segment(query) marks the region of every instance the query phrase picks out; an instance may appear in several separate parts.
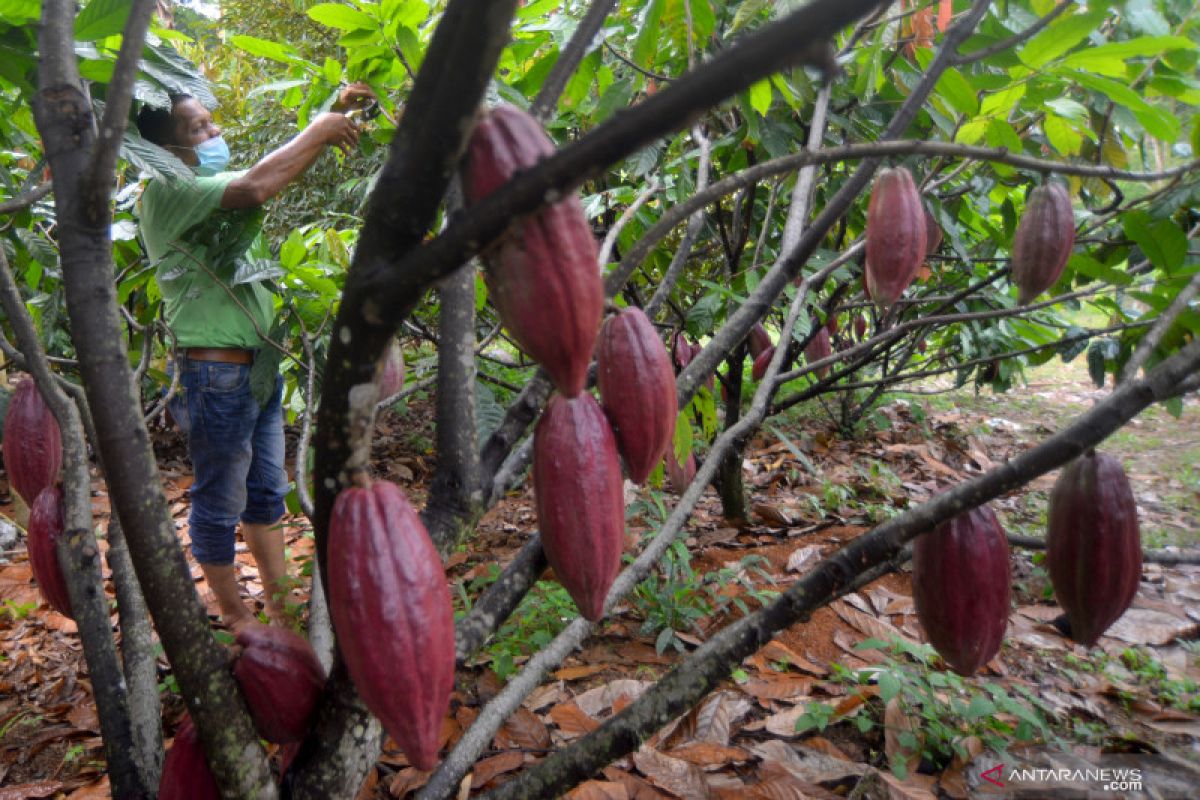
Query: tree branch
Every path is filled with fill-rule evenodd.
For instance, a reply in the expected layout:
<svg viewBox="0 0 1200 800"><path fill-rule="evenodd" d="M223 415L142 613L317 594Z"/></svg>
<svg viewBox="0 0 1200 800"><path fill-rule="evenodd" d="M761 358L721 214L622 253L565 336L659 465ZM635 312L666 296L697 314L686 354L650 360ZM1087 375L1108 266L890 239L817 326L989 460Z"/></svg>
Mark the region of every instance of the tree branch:
<svg viewBox="0 0 1200 800"><path fill-rule="evenodd" d="M29 207L50 194L54 185L50 182L45 182L27 192L0 203L0 214L10 215Z"/></svg>
<svg viewBox="0 0 1200 800"><path fill-rule="evenodd" d="M616 4L616 0L594 0L565 48L561 50L558 58L543 82L541 88L531 105L530 112L535 118L544 123L549 119L567 82L587 53L588 48L602 27L604 22Z"/></svg>
<svg viewBox="0 0 1200 800"><path fill-rule="evenodd" d="M1074 4L1071 0L1064 0L1049 12L1028 28L1000 41L979 50L957 55L952 63L957 66L973 63L999 53L1010 51L1018 44L1031 38L1044 29L1054 20Z"/></svg>
<svg viewBox="0 0 1200 800"><path fill-rule="evenodd" d="M1170 304L1158 317L1151 329L1142 337L1133 353L1122 369L1119 378L1119 382L1127 381L1134 377L1169 330L1183 312L1189 308L1191 302L1200 292L1200 273L1197 273L1192 279L1179 293Z"/></svg>

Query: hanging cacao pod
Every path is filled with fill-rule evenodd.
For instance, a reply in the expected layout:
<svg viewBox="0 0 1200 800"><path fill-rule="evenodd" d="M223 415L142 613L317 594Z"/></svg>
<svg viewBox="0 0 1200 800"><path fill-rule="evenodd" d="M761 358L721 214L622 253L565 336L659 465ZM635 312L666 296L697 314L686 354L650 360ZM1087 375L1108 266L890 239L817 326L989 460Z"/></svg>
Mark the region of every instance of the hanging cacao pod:
<svg viewBox="0 0 1200 800"><path fill-rule="evenodd" d="M57 543L64 530L63 494L60 487L53 485L47 487L37 496L30 509L28 529L28 550L31 569L43 596L51 607L63 615L72 617L69 594L57 552Z"/></svg>
<svg viewBox="0 0 1200 800"><path fill-rule="evenodd" d="M454 624L451 597L440 559L421 520L400 489L390 482L378 481L369 488L349 487L339 493L331 513L328 544L330 609L339 646L351 678L363 700L416 768L429 771L436 765L442 723L448 711L455 670Z"/></svg>
<svg viewBox="0 0 1200 800"><path fill-rule="evenodd" d="M691 345L691 352L689 362L699 356L699 355L703 350L703 346L697 342L693 342ZM715 376L710 373L706 379L704 385L709 391L711 394L715 389Z"/></svg>
<svg viewBox="0 0 1200 800"><path fill-rule="evenodd" d="M805 349L805 355L807 363L813 363L832 355L832 347L829 332L827 328L821 326L810 340ZM829 366L825 366L816 370L817 377L824 378L829 372Z"/></svg>
<svg viewBox="0 0 1200 800"><path fill-rule="evenodd" d="M62 464L62 449L60 428L32 378L26 377L20 381L14 390L4 422L2 449L5 466L12 486L29 505L36 497L56 479Z"/></svg>
<svg viewBox="0 0 1200 800"><path fill-rule="evenodd" d="M1111 456L1089 451L1063 469L1049 497L1047 537L1047 567L1057 600L1069 619L1072 639L1091 646L1127 610L1136 594L1141 576L1142 554L1136 504L1133 493L1121 463Z"/></svg>
<svg viewBox="0 0 1200 800"><path fill-rule="evenodd" d="M600 406L589 393L572 398L552 396L534 432L533 473L538 519L546 558L586 619L596 621L602 617L604 600L618 572L624 541L624 516L623 487L615 438Z"/></svg>
<svg viewBox="0 0 1200 800"><path fill-rule="evenodd" d="M597 349L597 384L603 407L614 429L618 448L625 461L631 480L642 485L672 442L677 410L675 378L668 355L652 324L640 308L629 307L607 320L600 333Z"/></svg>
<svg viewBox="0 0 1200 800"><path fill-rule="evenodd" d="M754 325L751 330L748 337L749 352L752 359L756 359L762 352L773 344L769 335L764 326L759 322Z"/></svg>
<svg viewBox="0 0 1200 800"><path fill-rule="evenodd" d="M677 331L673 336L673 343L672 352L675 365L680 370L684 369L689 364L693 357L693 352L691 344L687 341L683 331Z"/></svg>
<svg viewBox="0 0 1200 800"><path fill-rule="evenodd" d="M864 315L858 313L854 320L854 329L856 337L860 342L865 340L867 331L867 321Z"/></svg>
<svg viewBox="0 0 1200 800"><path fill-rule="evenodd" d="M923 207L924 216L926 227L926 240L927 256L935 253L940 246L943 239L943 232L932 214L927 208Z"/></svg>
<svg viewBox="0 0 1200 800"><path fill-rule="evenodd" d="M868 206L866 234L866 258L865 287L869 297L884 307L892 305L912 282L926 255L926 225L923 206L911 175L904 167L881 170L874 184Z"/></svg>
<svg viewBox="0 0 1200 800"><path fill-rule="evenodd" d="M405 376L405 365L399 341L393 337L380 360L376 379L379 386L379 396L380 400L386 399L400 392L404 386Z"/></svg>
<svg viewBox="0 0 1200 800"><path fill-rule="evenodd" d="M272 742L283 743L299 741L308 730L325 682L324 671L310 643L292 630L258 623L253 623L242 627L235 638L242 649L234 664L234 674L260 736Z"/></svg>
<svg viewBox="0 0 1200 800"><path fill-rule="evenodd" d="M830 316L825 323L824 327L830 336L835 335L839 329L839 322L837 316Z"/></svg>
<svg viewBox="0 0 1200 800"><path fill-rule="evenodd" d="M208 765L191 718L185 715L165 756L161 773L158 800L220 800L221 796L214 777Z"/></svg>
<svg viewBox="0 0 1200 800"><path fill-rule="evenodd" d="M571 398L584 389L594 344L603 313L604 291L598 265L597 246L577 194L572 194L519 221L507 235L487 253L487 275L492 301L517 344L545 368L560 392ZM477 203L521 170L554 152L554 146L534 117L514 106L502 105L489 112L477 125L469 143L464 172L464 191L468 204Z"/></svg>
<svg viewBox="0 0 1200 800"><path fill-rule="evenodd" d="M1027 304L1058 281L1070 256L1075 237L1075 229L1070 196L1065 186L1058 183L1046 183L1031 190L1015 234L1012 252L1012 280L1019 287L1018 302L1022 305Z"/></svg>
<svg viewBox="0 0 1200 800"><path fill-rule="evenodd" d="M760 353L758 357L754 360L752 367L752 379L759 382L763 377L774 355L776 346L772 345Z"/></svg>
<svg viewBox="0 0 1200 800"><path fill-rule="evenodd" d="M969 677L999 653L1010 613L1011 573L1007 539L994 513L986 506L979 506L942 523L932 532L918 537L913 548L913 595L918 617L929 641L949 666L960 675Z"/></svg>
<svg viewBox="0 0 1200 800"><path fill-rule="evenodd" d="M694 452L689 452L686 462L682 465L677 461L673 448L667 452L664 460L669 487L676 494L682 495L694 478L697 470L697 465Z"/></svg>

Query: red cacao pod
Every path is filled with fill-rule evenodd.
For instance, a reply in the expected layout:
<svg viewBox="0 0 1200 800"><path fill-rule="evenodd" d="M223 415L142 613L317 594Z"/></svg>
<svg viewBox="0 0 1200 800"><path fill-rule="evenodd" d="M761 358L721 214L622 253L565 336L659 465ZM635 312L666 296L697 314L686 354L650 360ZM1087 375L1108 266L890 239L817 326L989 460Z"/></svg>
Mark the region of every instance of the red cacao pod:
<svg viewBox="0 0 1200 800"><path fill-rule="evenodd" d="M379 385L379 396L381 400L391 397L403 389L405 378L405 365L399 341L393 337L380 360L376 379Z"/></svg>
<svg viewBox="0 0 1200 800"><path fill-rule="evenodd" d="M270 742L285 743L301 740L308 729L325 681L324 671L310 643L296 632L280 627L253 623L243 627L235 637L242 649L234 665L234 675L246 701L259 734Z"/></svg>
<svg viewBox="0 0 1200 800"><path fill-rule="evenodd" d="M894 303L913 280L926 255L926 225L923 206L911 175L905 167L881 170L874 184L868 206L866 234L866 262L865 285L869 298L886 307Z"/></svg>
<svg viewBox="0 0 1200 800"><path fill-rule="evenodd" d="M927 345L926 340L923 338L917 342L916 348L919 353L924 354L927 352Z"/></svg>
<svg viewBox="0 0 1200 800"><path fill-rule="evenodd" d="M677 410L675 378L668 355L652 324L641 309L629 307L607 320L600 333L597 350L597 382L602 404L615 432L617 445L634 483L643 484L672 442Z"/></svg>
<svg viewBox="0 0 1200 800"><path fill-rule="evenodd" d="M835 335L839 329L839 322L837 316L830 316L827 320L824 326L830 336Z"/></svg>
<svg viewBox="0 0 1200 800"><path fill-rule="evenodd" d="M926 242L927 256L936 252L943 240L943 232L932 214L928 209L923 207L924 216L926 227Z"/></svg>
<svg viewBox="0 0 1200 800"><path fill-rule="evenodd" d="M57 478L62 463L61 433L57 421L48 407L32 378L24 378L14 390L4 423L2 450L6 469L11 484L28 505Z"/></svg>
<svg viewBox="0 0 1200 800"><path fill-rule="evenodd" d="M624 537L623 487L615 438L600 406L589 393L572 398L552 397L536 428L534 437L533 470L536 503L543 548L552 567L585 618L594 622L603 616L603 605L609 589L619 570Z"/></svg>
<svg viewBox="0 0 1200 800"><path fill-rule="evenodd" d="M833 354L829 332L826 327L820 327L805 347L805 355L807 363L812 363L828 357ZM829 373L829 366L823 366L816 371L819 378L823 378Z"/></svg>
<svg viewBox="0 0 1200 800"><path fill-rule="evenodd" d="M752 368L752 379L759 382L763 377L774 355L775 347L773 344L765 350L754 360Z"/></svg>
<svg viewBox="0 0 1200 800"><path fill-rule="evenodd" d="M219 800L221 796L214 777L208 765L196 731L190 717L185 716L164 759L160 780L158 800Z"/></svg>
<svg viewBox="0 0 1200 800"><path fill-rule="evenodd" d="M854 329L856 337L859 341L865 340L867 331L867 320L861 313L854 318Z"/></svg>
<svg viewBox="0 0 1200 800"><path fill-rule="evenodd" d="M367 488L348 487L338 495L331 513L328 545L330 608L339 645L350 676L365 703L417 769L430 770L436 765L442 723L447 713L454 679L455 655L452 602L441 561L420 518L397 486L382 480Z"/></svg>
<svg viewBox="0 0 1200 800"><path fill-rule="evenodd" d="M694 478L697 470L697 466L694 453L689 453L685 464L681 465L675 456L672 448L666 455L664 460L669 487L676 494L683 494Z"/></svg>
<svg viewBox="0 0 1200 800"><path fill-rule="evenodd" d="M1058 280L1070 256L1075 237L1074 221L1070 197L1065 186L1058 183L1048 183L1034 188L1027 197L1025 209L1017 226L1012 249L1012 277L1019 289L1018 302L1024 306L1049 288Z"/></svg>
<svg viewBox="0 0 1200 800"><path fill-rule="evenodd" d="M1071 638L1090 646L1126 611L1136 594L1141 576L1142 554L1136 504L1130 485L1120 462L1113 457L1090 451L1064 468L1051 493L1048 506L1047 567L1058 603L1065 611L1071 626Z"/></svg>
<svg viewBox="0 0 1200 800"><path fill-rule="evenodd" d="M597 261L597 246L578 196L573 194L520 221L488 255L488 280L492 300L517 344L544 367L561 393L569 397L579 394L586 385L587 373L603 311L604 291ZM496 107L478 123L469 143L464 176L464 189L468 203L477 203L509 179L516 171L529 167L555 149L538 122L524 111L508 105Z"/></svg>
<svg viewBox="0 0 1200 800"><path fill-rule="evenodd" d="M1008 543L1004 532L990 507L981 506L956 516L916 540L913 550L913 595L919 619L929 641L953 671L965 676L972 674L998 654L1010 613L1011 577Z"/></svg>
<svg viewBox="0 0 1200 800"><path fill-rule="evenodd" d="M691 344L687 341L683 331L677 331L673 336L673 345L672 349L673 357L676 367L680 370L684 369L689 364L693 357L693 352Z"/></svg>
<svg viewBox="0 0 1200 800"><path fill-rule="evenodd" d="M43 596L50 605L61 614L71 617L70 599L57 551L57 543L64 530L63 494L60 487L52 485L44 489L37 497L31 507L28 528L28 549L31 569Z"/></svg>
<svg viewBox="0 0 1200 800"><path fill-rule="evenodd" d="M771 338L762 323L756 323L751 330L748 337L748 342L750 354L752 359L756 359L764 350L773 345Z"/></svg>

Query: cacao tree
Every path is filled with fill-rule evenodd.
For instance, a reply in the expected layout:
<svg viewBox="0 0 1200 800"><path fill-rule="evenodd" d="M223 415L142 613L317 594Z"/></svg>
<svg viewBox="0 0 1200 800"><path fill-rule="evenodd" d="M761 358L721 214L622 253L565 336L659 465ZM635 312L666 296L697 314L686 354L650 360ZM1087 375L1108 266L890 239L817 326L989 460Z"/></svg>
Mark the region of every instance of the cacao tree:
<svg viewBox="0 0 1200 800"><path fill-rule="evenodd" d="M271 338L292 361L296 411L313 430L311 487L303 447L296 491L317 536L314 596L329 588L337 649L313 717L277 786L258 740L260 690L239 689L209 626L178 546L147 431L143 384L166 346L156 339L156 291L131 235L134 172L169 173L180 166L126 131L131 108L183 88L215 105L218 99L165 41L194 46L150 22L154 2L19 0L0 9L5 60L0 89L17 111L2 120L5 231L0 259L7 357L30 371L61 431L66 487L57 556L97 693L114 796L147 797L187 785L230 796L351 797L378 756L383 736L373 709L418 765L438 764L421 796L452 797L503 721L651 570L679 535L705 485L718 479L729 515L739 513L741 445L766 418L813 397L837 398L847 430L892 386L941 372L1007 389L1027 364L1086 354L1097 384L1119 379L1107 398L1025 454L891 518L830 556L777 599L716 633L621 714L492 793L499 796L553 796L580 782L696 703L749 654L820 606L901 566L910 540L963 526L1001 548L982 504L1083 455L1153 402L1173 404L1200 387L1195 236L1200 122L1183 118L1200 96L1195 70L1200 32L1185 0L1163 0L1142 13L1063 2L964 0L905 10L874 0L815 0L807 4L670 0L312 4L306 14L322 31L300 44L244 32L231 42L259 62L243 62L237 79L276 64L270 87L302 125L344 80L370 80L383 98L369 199L352 226L315 216L287 234L277 256L289 278L292 327ZM348 528L365 526L395 556L379 514L347 527L346 504L370 505L363 482L380 394L377 372L397 333L415 331L437 345L438 465L422 520L405 510L405 534L425 536L405 552L428 568L419 595L394 586L415 637L399 644L395 661L411 665L435 639L447 668L404 689L416 705L388 706L388 675L367 629L391 610L361 617L365 542ZM510 614L550 561L582 611L505 685L452 750L437 755L429 732L448 694L450 629L444 615L418 623L437 563L532 465L541 530L455 625L455 659L461 667ZM618 452L643 473L585 386L603 303L642 309L638 346L671 342L675 366L673 435L663 420L611 418L626 429L643 427L679 483L680 498L652 540L624 566ZM102 471L116 516L106 535L121 619L122 659L116 658L90 520L85 436ZM190 713L164 765L148 623L153 622ZM525 382L479 427L486 341L509 336ZM524 110L511 166L471 144L478 119L500 100ZM1063 591L1062 602L1084 639L1121 613ZM1086 299L1110 316L1104 329L1072 329L1060 310ZM566 529L582 505L595 552L573 551ZM546 316L525 289L559 291L559 317ZM1113 546L1141 553L1125 523L1113 529ZM647 359L659 396L668 370L657 355ZM966 673L987 657L942 653ZM1088 568L1072 556L1050 556L1069 575ZM67 354L76 365L53 372L47 357ZM1131 556L1111 575L1127 586ZM488 261L486 282L473 269L478 255ZM314 608L313 637L329 632ZM611 350L633 363L633 343Z"/></svg>

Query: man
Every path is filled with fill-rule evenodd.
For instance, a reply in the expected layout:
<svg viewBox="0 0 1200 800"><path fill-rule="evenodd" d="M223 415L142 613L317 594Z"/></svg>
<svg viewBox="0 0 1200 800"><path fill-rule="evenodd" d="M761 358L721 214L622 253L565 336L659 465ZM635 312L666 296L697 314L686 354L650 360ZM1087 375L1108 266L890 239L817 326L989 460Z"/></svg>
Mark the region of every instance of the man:
<svg viewBox="0 0 1200 800"><path fill-rule="evenodd" d="M275 297L261 263L261 206L306 172L328 146L349 150L358 143L356 124L337 111L319 114L304 131L245 171L226 172L229 151L208 110L190 95L173 96L171 110L143 108L137 123L143 137L167 149L196 172L194 179L153 179L141 198L141 232L163 299L165 320L172 333L183 394L171 412L187 435L194 473L189 520L193 554L218 602L223 621L233 631L255 618L240 598L234 556L237 522L260 571L269 618L282 622L287 590L283 535L280 526L288 484L284 463L282 380L272 359L260 362L270 368L265 380L251 381L253 361L263 355L275 315ZM334 107L339 110L371 101L375 95L363 84L343 88Z"/></svg>

